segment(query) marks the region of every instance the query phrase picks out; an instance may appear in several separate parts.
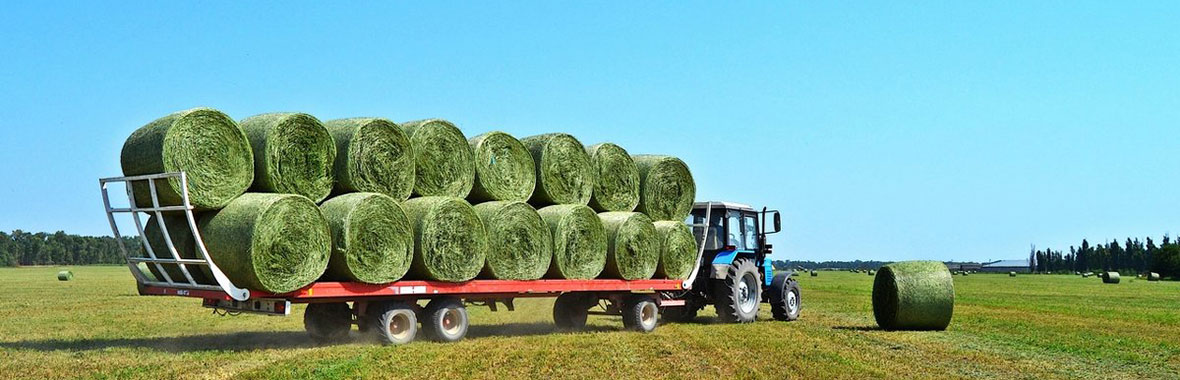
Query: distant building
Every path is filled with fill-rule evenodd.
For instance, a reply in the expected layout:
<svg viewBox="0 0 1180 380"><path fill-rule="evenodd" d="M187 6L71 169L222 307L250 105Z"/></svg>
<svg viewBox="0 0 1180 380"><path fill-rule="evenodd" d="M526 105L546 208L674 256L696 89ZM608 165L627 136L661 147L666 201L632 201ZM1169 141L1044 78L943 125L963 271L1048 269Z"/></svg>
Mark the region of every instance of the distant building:
<svg viewBox="0 0 1180 380"><path fill-rule="evenodd" d="M982 264L980 271L985 272L997 272L1004 273L1008 272L1027 273L1031 272L1029 262L1026 258L1022 260L1005 260Z"/></svg>
<svg viewBox="0 0 1180 380"><path fill-rule="evenodd" d="M982 264L978 263L970 262L945 262L945 264L951 272L960 271L980 271Z"/></svg>

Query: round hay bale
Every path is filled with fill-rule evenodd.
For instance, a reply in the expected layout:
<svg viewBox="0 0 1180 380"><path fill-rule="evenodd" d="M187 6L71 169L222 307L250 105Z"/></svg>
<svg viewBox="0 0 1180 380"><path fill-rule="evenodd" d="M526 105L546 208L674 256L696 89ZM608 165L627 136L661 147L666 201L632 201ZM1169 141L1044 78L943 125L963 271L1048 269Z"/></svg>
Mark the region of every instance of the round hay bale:
<svg viewBox="0 0 1180 380"><path fill-rule="evenodd" d="M254 180L254 157L246 135L235 121L219 111L208 108L197 108L174 113L155 120L133 132L127 139L122 148L120 159L123 175L130 176L182 171L186 173L190 203L199 210L219 209L246 191ZM179 178L156 182L157 194L162 205L178 205L182 203L182 190ZM149 186L144 181L133 183L133 193L136 204L141 207L148 207L152 205Z"/></svg>
<svg viewBox="0 0 1180 380"><path fill-rule="evenodd" d="M448 121L440 119L427 119L400 124L409 138L413 147L416 173L413 194L419 196L442 196L464 198L470 193L474 183L475 169L473 154L468 141L457 127Z"/></svg>
<svg viewBox="0 0 1180 380"><path fill-rule="evenodd" d="M875 275L876 272L873 270L868 270L867 273L870 277L871 276Z"/></svg>
<svg viewBox="0 0 1180 380"><path fill-rule="evenodd" d="M1151 272L1146 275L1147 280L1152 282L1161 280L1161 277L1159 273Z"/></svg>
<svg viewBox="0 0 1180 380"><path fill-rule="evenodd" d="M954 306L954 288L953 279L950 272L942 262L934 261L909 261L889 264L881 267L875 278L872 295L874 317L880 327L886 330L945 330L952 318Z"/></svg>
<svg viewBox="0 0 1180 380"><path fill-rule="evenodd" d="M1082 274L1082 277L1084 278L1088 278L1092 276L1092 274L1090 273L1086 273Z"/></svg>
<svg viewBox="0 0 1180 380"><path fill-rule="evenodd" d="M810 276L813 277L818 277L818 272L815 270L811 270L810 272Z"/></svg>
<svg viewBox="0 0 1180 380"><path fill-rule="evenodd" d="M336 155L333 168L335 179L334 192L338 194L357 192L381 193L400 201L408 199L413 191L415 177L414 152L409 139L401 128L389 120L378 118L351 118L326 121L324 124L336 144Z"/></svg>
<svg viewBox="0 0 1180 380"><path fill-rule="evenodd" d="M252 116L239 122L249 139L254 155L254 183L250 190L260 192L302 195L317 203L328 197L334 186L333 168L337 153L336 146L330 133L315 117L302 113L271 113Z"/></svg>
<svg viewBox="0 0 1180 380"><path fill-rule="evenodd" d="M586 150L591 159L595 176L594 186L589 204L594 209L601 212L618 211L633 211L639 204L639 176L637 166L627 151L617 145L610 143L602 143L589 146Z"/></svg>
<svg viewBox="0 0 1180 380"><path fill-rule="evenodd" d="M593 191L595 170L590 157L581 143L571 135L560 133L550 133L522 138L521 142L528 148L535 162L536 188L529 202L539 206L558 204L571 204L586 205L590 201Z"/></svg>
<svg viewBox="0 0 1180 380"><path fill-rule="evenodd" d="M229 203L221 210L203 215L198 225L204 243L214 262L235 285L249 289L281 294L295 291L313 282L323 274L327 267L332 248L331 235L328 223L314 202L303 196L290 194L246 193Z"/></svg>
<svg viewBox="0 0 1180 380"><path fill-rule="evenodd" d="M162 219L167 229L173 246L182 259L200 259L201 255L197 251L194 238L186 216L181 214L165 215ZM157 258L171 259L175 258L169 250L158 220L154 215L147 219L144 225L144 235L153 252ZM203 265L185 265L194 281L201 284L216 284L214 277L208 267ZM187 280L177 264L161 264L172 281L187 284ZM144 263L152 275L161 280L165 279L155 264ZM147 253L145 249L141 254L147 258Z"/></svg>
<svg viewBox="0 0 1180 380"><path fill-rule="evenodd" d="M1016 272L1012 271L1010 271L1009 274L1010 277L1015 277L1017 276Z"/></svg>
<svg viewBox="0 0 1180 380"><path fill-rule="evenodd" d="M654 220L683 220L690 214L695 198L695 183L687 165L679 159L671 156L651 155L634 155L633 158L637 166L640 178L640 200L636 210L645 213Z"/></svg>
<svg viewBox="0 0 1180 380"><path fill-rule="evenodd" d="M486 278L509 280L534 280L543 277L548 270L552 259L552 236L548 227L533 207L521 201L493 201L475 205L474 210L482 222L487 233L488 249L484 266L480 276Z"/></svg>
<svg viewBox="0 0 1180 380"><path fill-rule="evenodd" d="M58 272L56 276L59 281L71 281L74 277L72 271L67 270L63 270Z"/></svg>
<svg viewBox="0 0 1180 380"><path fill-rule="evenodd" d="M1120 283L1120 274L1117 272L1104 272L1102 275L1102 279L1103 283L1112 284L1116 284Z"/></svg>
<svg viewBox="0 0 1180 380"><path fill-rule="evenodd" d="M473 202L502 201L526 201L531 197L536 186L535 166L532 155L519 140L504 132L493 131L479 135L468 140L474 155L475 171L474 184L468 199Z"/></svg>
<svg viewBox="0 0 1180 380"><path fill-rule="evenodd" d="M553 260L546 275L547 278L570 279L593 279L603 272L606 262L607 242L603 225L599 217L589 206L576 205L555 205L542 208L537 211L548 226L553 238Z"/></svg>
<svg viewBox="0 0 1180 380"><path fill-rule="evenodd" d="M332 250L327 270L324 275L324 279L380 284L396 281L407 273L413 256L413 230L403 209L394 198L380 193L362 192L341 195L325 201L320 208L330 227L332 238Z"/></svg>
<svg viewBox="0 0 1180 380"><path fill-rule="evenodd" d="M402 204L414 230L414 256L409 275L416 279L455 282L462 282L475 278L483 268L487 252L487 236L484 226L471 205L462 199L453 197L430 196L410 199Z"/></svg>
<svg viewBox="0 0 1180 380"><path fill-rule="evenodd" d="M606 233L607 247L607 258L602 277L630 280L650 279L654 274L660 258L659 248L660 244L653 222L645 214L634 212L606 212L598 214Z"/></svg>
<svg viewBox="0 0 1180 380"><path fill-rule="evenodd" d="M147 280L154 282L161 281L162 279L156 275L154 271L150 269L147 263L143 262L136 263L136 268L140 273L144 275Z"/></svg>
<svg viewBox="0 0 1180 380"><path fill-rule="evenodd" d="M659 221L654 223L659 244L659 259L654 276L658 278L679 279L687 279L695 268L698 252L698 244L690 228L684 222L674 221Z"/></svg>

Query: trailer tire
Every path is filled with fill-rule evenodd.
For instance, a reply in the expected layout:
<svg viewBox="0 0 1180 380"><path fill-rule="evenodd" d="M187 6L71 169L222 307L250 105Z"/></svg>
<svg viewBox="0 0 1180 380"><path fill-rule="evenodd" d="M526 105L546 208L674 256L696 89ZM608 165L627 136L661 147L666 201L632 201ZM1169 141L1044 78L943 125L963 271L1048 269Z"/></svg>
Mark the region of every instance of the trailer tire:
<svg viewBox="0 0 1180 380"><path fill-rule="evenodd" d="M326 343L339 342L347 338L353 322L353 316L352 311L347 303L309 303L304 313L304 327L311 338L318 343Z"/></svg>
<svg viewBox="0 0 1180 380"><path fill-rule="evenodd" d="M380 302L369 305L368 314L370 319L367 325L368 331L383 345L398 345L412 342L417 334L418 328L417 318L414 305L400 302Z"/></svg>
<svg viewBox="0 0 1180 380"><path fill-rule="evenodd" d="M468 331L469 323L468 314L462 302L458 299L450 297L432 299L427 305L422 315L422 323L428 335L432 340L440 342L455 342L463 339Z"/></svg>
<svg viewBox="0 0 1180 380"><path fill-rule="evenodd" d="M587 321L589 308L593 306L593 301L598 301L584 294L578 293L565 293L558 296L554 303L553 316L555 324L559 329L568 330L579 330L584 329Z"/></svg>
<svg viewBox="0 0 1180 380"><path fill-rule="evenodd" d="M737 259L730 265L725 279L714 280L711 287L715 307L720 321L728 323L749 323L755 321L759 307L762 286L759 277L758 269L750 259Z"/></svg>
<svg viewBox="0 0 1180 380"><path fill-rule="evenodd" d="M642 295L631 295L624 300L622 312L624 327L629 330L646 333L653 331L657 327L659 312L659 308L654 300L650 296Z"/></svg>
<svg viewBox="0 0 1180 380"><path fill-rule="evenodd" d="M775 319L781 321L793 321L798 319L801 308L801 296L800 289L796 280L790 278L790 274L782 273L775 276L768 290L772 313Z"/></svg>

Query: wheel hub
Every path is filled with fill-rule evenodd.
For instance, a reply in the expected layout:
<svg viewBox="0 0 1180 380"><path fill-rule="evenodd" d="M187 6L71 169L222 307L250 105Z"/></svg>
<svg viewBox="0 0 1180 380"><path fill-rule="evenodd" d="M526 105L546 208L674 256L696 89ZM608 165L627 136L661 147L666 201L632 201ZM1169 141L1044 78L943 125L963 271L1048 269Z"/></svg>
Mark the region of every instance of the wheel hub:
<svg viewBox="0 0 1180 380"><path fill-rule="evenodd" d="M798 297L794 291L789 291L787 294L786 304L788 312L793 315L797 313L799 305L798 302Z"/></svg>
<svg viewBox="0 0 1180 380"><path fill-rule="evenodd" d="M457 309L449 309L443 315L441 323L442 330L449 335L453 335L459 333L459 321L461 318Z"/></svg>
<svg viewBox="0 0 1180 380"><path fill-rule="evenodd" d="M757 306L758 300L756 296L756 292L757 288L756 279L752 274L747 273L738 284L738 295L739 307L743 313L752 313Z"/></svg>

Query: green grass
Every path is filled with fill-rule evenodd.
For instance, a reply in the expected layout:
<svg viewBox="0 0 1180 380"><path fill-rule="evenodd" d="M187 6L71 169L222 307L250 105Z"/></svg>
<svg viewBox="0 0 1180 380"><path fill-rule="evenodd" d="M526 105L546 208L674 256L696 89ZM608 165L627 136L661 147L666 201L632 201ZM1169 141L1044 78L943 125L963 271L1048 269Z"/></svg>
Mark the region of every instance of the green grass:
<svg viewBox="0 0 1180 380"><path fill-rule="evenodd" d="M300 306L288 318L257 316L218 317L201 307L199 299L137 296L132 278L125 267L73 267L75 281L59 282L55 276L59 268L0 269L0 374L5 378L497 378L537 378L566 377L604 379L661 378L1174 378L1180 376L1180 283L1129 279L1118 285L1103 285L1100 280L1076 276L996 275L956 276L957 310L948 332L884 332L875 329L870 304L872 277L853 273L821 272L819 277L801 277L804 305L801 320L790 323L772 322L765 306L758 322L750 325L714 324L711 310L704 311L700 323L662 325L652 334L623 332L618 317L591 316L588 333L557 333L549 320L551 300L519 300L517 312L492 312L472 306L470 338L455 344L420 342L398 347L381 347L359 339L342 345L316 346L303 335Z"/></svg>

